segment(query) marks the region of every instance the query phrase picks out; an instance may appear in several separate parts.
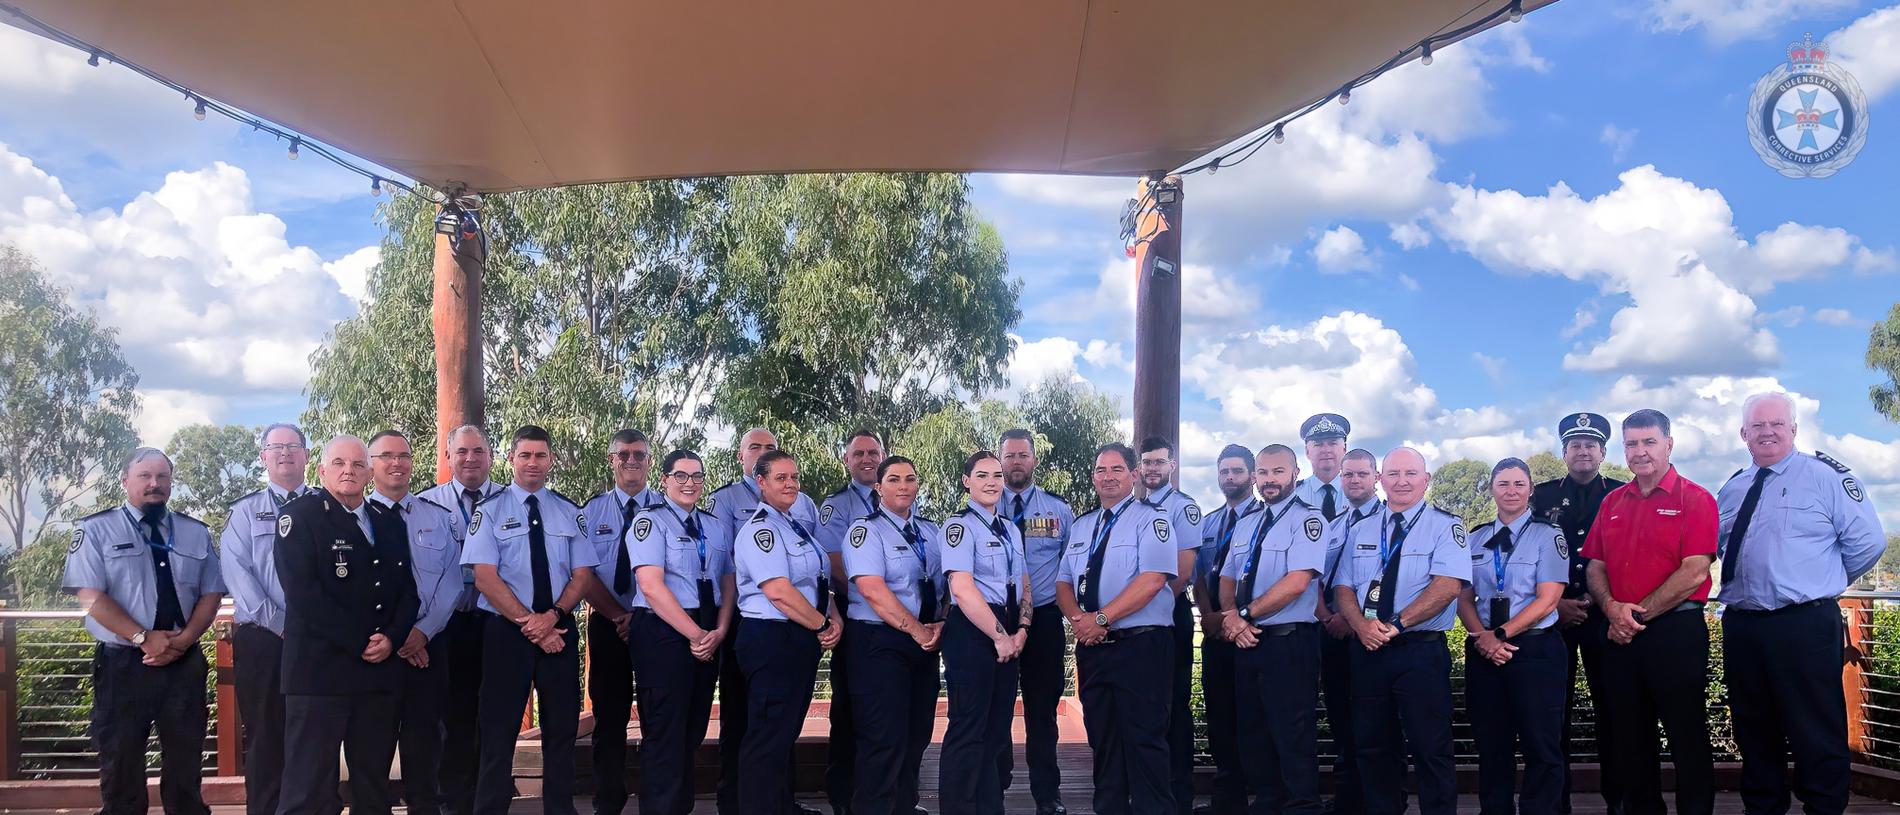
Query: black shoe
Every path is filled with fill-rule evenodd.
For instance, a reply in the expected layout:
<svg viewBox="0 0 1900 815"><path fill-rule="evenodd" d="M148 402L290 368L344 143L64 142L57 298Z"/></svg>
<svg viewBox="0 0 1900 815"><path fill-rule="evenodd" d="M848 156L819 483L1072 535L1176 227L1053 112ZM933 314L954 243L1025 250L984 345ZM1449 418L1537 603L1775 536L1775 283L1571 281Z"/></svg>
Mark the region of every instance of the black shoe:
<svg viewBox="0 0 1900 815"><path fill-rule="evenodd" d="M1196 804L1193 808L1193 815L1212 815L1213 809L1212 804Z"/></svg>
<svg viewBox="0 0 1900 815"><path fill-rule="evenodd" d="M929 811L920 805L914 806L914 815L930 815Z"/></svg>
<svg viewBox="0 0 1900 815"><path fill-rule="evenodd" d="M793 801L794 811L800 815L824 815L823 811L809 805L801 801Z"/></svg>
<svg viewBox="0 0 1900 815"><path fill-rule="evenodd" d="M1037 815L1068 815L1068 811L1064 805L1059 799L1045 804L1038 804L1036 811Z"/></svg>

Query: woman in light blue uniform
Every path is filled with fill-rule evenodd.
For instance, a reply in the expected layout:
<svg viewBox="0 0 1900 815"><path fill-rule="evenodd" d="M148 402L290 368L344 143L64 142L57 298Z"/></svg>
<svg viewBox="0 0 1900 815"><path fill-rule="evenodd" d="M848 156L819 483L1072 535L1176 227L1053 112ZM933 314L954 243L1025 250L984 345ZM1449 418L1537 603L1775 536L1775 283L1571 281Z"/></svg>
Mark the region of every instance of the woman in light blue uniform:
<svg viewBox="0 0 1900 815"><path fill-rule="evenodd" d="M948 580L952 605L941 636L948 695L948 722L940 762L940 796L943 815L1002 815L1003 788L998 770L998 755L1009 749L1019 667L1016 660L1026 640L1035 598L1030 598L1021 532L996 513L1003 488L1002 462L990 451L977 451L966 460L961 481L970 498L965 507L944 522L941 570Z"/></svg>
<svg viewBox="0 0 1900 815"><path fill-rule="evenodd" d="M746 782L737 793L742 813L790 813L792 800L789 774L791 755L811 699L821 650L836 647L843 633L838 610L831 606L827 556L814 538L812 530L788 514L800 498L799 469L791 454L772 449L758 457L751 474L760 489L762 502L734 536L739 622L735 652L748 688L748 724L737 759Z"/></svg>
<svg viewBox="0 0 1900 815"><path fill-rule="evenodd" d="M1489 486L1499 517L1470 533L1472 581L1459 598L1458 613L1470 635L1466 644L1466 699L1479 758L1480 811L1486 815L1555 815L1559 810L1565 775L1562 733L1568 678L1568 651L1556 628L1556 604L1567 584L1570 554L1560 528L1532 517L1528 511L1533 484L1527 463L1508 457L1494 467ZM1517 746L1522 745L1525 766L1521 797L1514 803Z"/></svg>
<svg viewBox="0 0 1900 815"><path fill-rule="evenodd" d="M919 800L918 778L922 755L932 736L939 683L938 649L945 592L940 572L940 533L934 524L914 513L920 482L913 461L893 455L880 462L875 483L879 502L877 511L850 524L842 551L846 573L850 580L844 658L853 679L851 692L856 751L856 790L850 807L854 815L911 815Z"/></svg>
<svg viewBox="0 0 1900 815"><path fill-rule="evenodd" d="M637 679L636 692L642 734L640 808L643 815L686 815L693 807L694 756L706 736L722 646L732 628L737 596L730 539L715 516L696 507L705 488L703 464L696 453L679 449L666 456L661 465L665 502L637 513L622 539L639 586L629 637Z"/></svg>

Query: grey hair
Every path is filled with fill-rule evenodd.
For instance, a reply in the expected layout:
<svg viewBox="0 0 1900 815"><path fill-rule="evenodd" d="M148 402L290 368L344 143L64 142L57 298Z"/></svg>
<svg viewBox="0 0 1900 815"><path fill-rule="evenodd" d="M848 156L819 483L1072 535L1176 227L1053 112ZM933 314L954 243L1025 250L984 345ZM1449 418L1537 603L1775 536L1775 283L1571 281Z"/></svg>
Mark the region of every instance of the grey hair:
<svg viewBox="0 0 1900 815"><path fill-rule="evenodd" d="M465 424L452 429L444 438L444 453L454 438L464 433L473 433L482 439L484 444L492 451L494 447L493 441L488 436L483 428L473 424Z"/></svg>
<svg viewBox="0 0 1900 815"><path fill-rule="evenodd" d="M266 425L258 434L258 443L260 447L266 444L269 435L274 431L280 429L289 429L297 435L299 444L308 448L308 439L304 432L294 423L279 422Z"/></svg>
<svg viewBox="0 0 1900 815"><path fill-rule="evenodd" d="M167 454L158 448L152 447L138 447L131 452L122 465L121 470L121 478L123 479L129 476L132 468L142 461L155 456L164 459L169 470L174 468L173 463Z"/></svg>
<svg viewBox="0 0 1900 815"><path fill-rule="evenodd" d="M1747 418L1752 412L1756 405L1766 401L1778 401L1787 407L1790 421L1795 420L1797 413L1797 405L1795 401L1789 394L1779 391L1765 391L1755 393L1747 397L1743 405L1743 422L1747 423Z"/></svg>

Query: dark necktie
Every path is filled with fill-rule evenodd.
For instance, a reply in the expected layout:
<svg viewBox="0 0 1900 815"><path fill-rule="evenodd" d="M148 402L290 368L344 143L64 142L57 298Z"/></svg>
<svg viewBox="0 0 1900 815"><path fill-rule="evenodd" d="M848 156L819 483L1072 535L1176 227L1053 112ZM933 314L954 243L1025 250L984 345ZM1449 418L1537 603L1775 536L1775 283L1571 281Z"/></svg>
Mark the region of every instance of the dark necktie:
<svg viewBox="0 0 1900 815"><path fill-rule="evenodd" d="M1322 489L1323 496L1321 510L1327 520L1331 521L1337 517L1338 513L1335 500L1335 488L1330 484L1324 484Z"/></svg>
<svg viewBox="0 0 1900 815"><path fill-rule="evenodd" d="M633 583L632 568L629 555L624 540L624 534L630 528L636 508L636 502L630 498L622 503L622 538L616 541L616 568L612 589L615 594L623 597L631 591Z"/></svg>
<svg viewBox="0 0 1900 815"><path fill-rule="evenodd" d="M155 567L156 583L156 609L153 630L172 631L181 627L184 620L173 576L169 567L169 554L171 547L166 544L161 533L159 512L153 511L145 514L143 521L148 531L148 543Z"/></svg>
<svg viewBox="0 0 1900 815"><path fill-rule="evenodd" d="M1209 597L1217 598L1220 573L1231 546L1231 536L1241 511L1240 507L1230 507L1222 522L1217 539L1217 550L1206 581L1206 588Z"/></svg>
<svg viewBox="0 0 1900 815"><path fill-rule="evenodd" d="M1019 611L1017 591L1018 587L1013 575L1014 569L1014 548L1007 533L1007 526L999 515L993 519L989 528L1005 549L1006 565L1005 578L1007 582L1005 605L1006 615L1014 619Z"/></svg>
<svg viewBox="0 0 1900 815"><path fill-rule="evenodd" d="M1094 612L1100 610L1099 587L1104 563L1108 537L1116 520L1116 514L1112 511L1103 509L1103 517L1095 536L1089 558L1080 600L1081 606L1085 611Z"/></svg>
<svg viewBox="0 0 1900 815"><path fill-rule="evenodd" d="M1024 495L1019 493L1013 499L1011 515L1014 523L1026 540L1026 532L1025 499Z"/></svg>
<svg viewBox="0 0 1900 815"><path fill-rule="evenodd" d="M1770 471L1766 468L1758 468L1754 479L1736 516L1723 552L1721 578L1724 586L1728 585L1735 577L1745 536L1760 498L1765 480Z"/></svg>
<svg viewBox="0 0 1900 815"><path fill-rule="evenodd" d="M1261 510L1262 517L1260 525L1252 536L1250 553L1247 566L1243 573L1236 595L1236 610L1249 606L1254 598L1255 584L1265 536L1278 519L1270 506ZM1282 509L1282 515L1287 511Z"/></svg>
<svg viewBox="0 0 1900 815"><path fill-rule="evenodd" d="M527 508L533 589L531 610L536 613L542 613L553 609L554 601L551 585L550 565L545 536L538 507L538 496L528 495L525 502Z"/></svg>
<svg viewBox="0 0 1900 815"><path fill-rule="evenodd" d="M816 582L816 595L817 599L815 607L821 617L827 616L831 597L828 576L828 559L821 551L820 562ZM812 537L797 520L788 516L787 520L801 541L808 547L814 546Z"/></svg>
<svg viewBox="0 0 1900 815"><path fill-rule="evenodd" d="M719 609L714 597L713 581L707 576L708 566L706 561L705 542L695 513L689 513L683 524L685 534L696 540L699 569L699 577L696 584L698 605L693 614L696 623L703 629L710 630L716 627Z"/></svg>
<svg viewBox="0 0 1900 815"><path fill-rule="evenodd" d="M929 571L925 552L921 544L914 522L907 522L902 529L904 539L919 562L920 570L918 585L920 604L919 621L926 623L935 622L937 617L937 587Z"/></svg>
<svg viewBox="0 0 1900 815"><path fill-rule="evenodd" d="M1402 549L1407 529L1402 524L1403 516L1395 512L1392 516L1392 527L1390 535L1389 552L1381 578L1381 588L1376 607L1377 618L1383 621L1392 622L1395 616L1394 609L1400 563L1402 558Z"/></svg>
<svg viewBox="0 0 1900 815"><path fill-rule="evenodd" d="M471 517L481 500L481 494L479 490L468 488L463 488L462 494L467 503L467 507L464 511L464 515L465 519Z"/></svg>

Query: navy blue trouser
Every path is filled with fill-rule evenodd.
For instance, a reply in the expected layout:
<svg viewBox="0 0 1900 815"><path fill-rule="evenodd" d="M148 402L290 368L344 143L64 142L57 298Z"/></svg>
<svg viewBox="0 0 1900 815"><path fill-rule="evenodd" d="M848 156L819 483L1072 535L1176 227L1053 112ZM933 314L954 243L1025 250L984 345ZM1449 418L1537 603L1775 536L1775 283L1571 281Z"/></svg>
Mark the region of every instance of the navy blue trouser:
<svg viewBox="0 0 1900 815"><path fill-rule="evenodd" d="M479 770L476 782L475 807L476 815L507 815L514 792L512 769L522 713L533 690L543 742L543 811L549 815L573 815L574 752L580 707L579 635L571 621L565 621L564 647L559 653L549 654L523 636L515 623L494 613L485 616L479 711L481 738Z"/></svg>
<svg viewBox="0 0 1900 815"><path fill-rule="evenodd" d="M1168 726L1168 743L1170 767L1170 785L1177 815L1191 815L1193 803L1194 730L1191 704L1192 698L1193 628L1194 606L1185 593L1175 594L1171 633L1172 633L1170 715Z"/></svg>
<svg viewBox="0 0 1900 815"><path fill-rule="evenodd" d="M1761 613L1728 608L1723 619L1725 669L1736 739L1743 760L1742 793L1746 812L1780 815L1789 811L1791 789L1785 771L1791 753L1794 761L1792 791L1809 815L1838 815L1848 805L1851 755L1848 749L1844 693L1841 681L1842 622L1837 600L1826 600Z"/></svg>
<svg viewBox="0 0 1900 815"><path fill-rule="evenodd" d="M1155 629L1114 641L1077 648L1077 678L1089 745L1093 753L1094 811L1098 815L1125 815L1175 812L1168 735L1172 686L1170 673L1174 651L1172 630Z"/></svg>
<svg viewBox="0 0 1900 815"><path fill-rule="evenodd" d="M477 784L480 740L479 705L482 674L486 611L472 610L454 612L440 637L448 640L448 689L443 714L445 738L438 777L443 809L451 815L472 815ZM509 798L513 796L514 789L510 778Z"/></svg>
<svg viewBox="0 0 1900 815"><path fill-rule="evenodd" d="M743 783L738 792L738 810L749 815L792 812L791 760L812 696L821 649L816 632L789 621L745 618L740 621L736 652L747 690L747 726L740 748L739 763L743 768Z"/></svg>
<svg viewBox="0 0 1900 815"><path fill-rule="evenodd" d="M1060 802L1059 791L1061 776L1056 756L1058 733L1055 713L1064 690L1067 637L1065 623L1059 608L1052 602L1034 608L1030 633L1018 661L1025 737L1024 749L1033 799L1040 808ZM999 773L1004 789L1011 787L1014 761L1011 746L1006 743L998 753Z"/></svg>
<svg viewBox="0 0 1900 815"><path fill-rule="evenodd" d="M1482 815L1555 815L1560 811L1565 773L1562 738L1569 654L1561 636L1550 628L1509 640L1518 649L1502 667L1481 656L1468 641L1466 649L1466 704L1479 759L1479 796ZM1517 795L1517 757L1521 749L1524 765L1521 797Z"/></svg>
<svg viewBox="0 0 1900 815"><path fill-rule="evenodd" d="M207 709L205 698L206 661L200 647L188 648L178 660L161 667L143 665L141 649L125 646L97 644L92 667L94 697L88 734L99 757L102 812L108 815L145 815L149 803L145 770L147 740L156 726L161 757L160 798L166 815L209 815L202 794L202 749L206 735Z"/></svg>
<svg viewBox="0 0 1900 815"><path fill-rule="evenodd" d="M830 687L829 734L827 745L826 791L828 799L835 811L852 812L851 804L855 782L856 748L852 709L853 701L850 683L848 660L842 658L841 651L834 651L828 663L828 674ZM842 615L848 605L848 597L844 591L834 592L833 602Z"/></svg>
<svg viewBox="0 0 1900 815"><path fill-rule="evenodd" d="M1456 811L1456 785L1451 731L1452 697L1450 682L1450 655L1442 632L1404 633L1375 652L1353 645L1352 677L1356 752L1367 815L1400 815L1405 809L1405 771L1408 752L1418 779L1419 808L1422 815L1453 815Z"/></svg>
<svg viewBox="0 0 1900 815"><path fill-rule="evenodd" d="M946 622L941 641L948 694L948 722L941 753L939 791L942 815L1000 815L1003 811L1003 789L996 756L999 750L1009 749L1017 686L1019 661L998 662L993 641L953 606ZM1014 632L1018 620L1001 605L991 605L991 611L1008 631Z"/></svg>
<svg viewBox="0 0 1900 815"><path fill-rule="evenodd" d="M449 693L449 641L439 634L428 643L429 667L420 669L406 664L401 667L404 676L398 711L398 747L401 755L403 798L410 815L437 815L442 809L442 796L438 780L444 745L444 707Z"/></svg>
<svg viewBox="0 0 1900 815"><path fill-rule="evenodd" d="M1609 814L1616 815L1621 811L1621 782L1610 754L1614 741L1611 718L1607 711L1602 654L1607 644L1607 620L1596 606L1592 604L1584 621L1562 631L1569 654L1568 671L1566 683L1567 693L1563 738L1566 766L1560 811L1567 813L1570 809L1571 781L1569 766L1573 760L1574 726L1577 720L1575 683L1579 668L1583 671L1591 701L1592 741L1599 766L1599 789Z"/></svg>
<svg viewBox="0 0 1900 815"><path fill-rule="evenodd" d="M854 620L846 622L843 659L853 676L851 708L856 739L856 790L850 808L855 815L910 815L919 800L919 772L923 754L931 739L939 685L939 657L920 648L911 636L882 624Z"/></svg>
<svg viewBox="0 0 1900 815"><path fill-rule="evenodd" d="M595 788L592 801L594 815L618 815L624 808L629 797L627 786L627 737L632 709L632 666L628 643L620 639L614 624L605 613L589 614L587 629L588 661L587 684L595 722L591 747Z"/></svg>
<svg viewBox="0 0 1900 815"><path fill-rule="evenodd" d="M1352 710L1352 694L1351 675L1352 651L1358 647L1354 637L1334 638L1322 630L1320 648L1320 672L1326 712L1333 753L1332 769L1334 792L1329 811L1334 815L1365 815L1364 798L1357 765Z"/></svg>
<svg viewBox="0 0 1900 815"><path fill-rule="evenodd" d="M1232 642L1215 638L1211 632L1202 632L1202 682L1210 753L1215 765L1212 794L1213 815L1240 815L1246 811L1248 789L1238 739L1238 703L1236 693L1236 648Z"/></svg>
<svg viewBox="0 0 1900 815"><path fill-rule="evenodd" d="M1254 799L1249 811L1258 815L1317 815L1322 809L1318 780L1317 715L1319 688L1318 664L1320 634L1317 623L1305 623L1276 636L1262 632L1254 648L1236 648L1236 695L1240 713L1241 753L1246 759Z"/></svg>
<svg viewBox="0 0 1900 815"><path fill-rule="evenodd" d="M1676 815L1709 815L1713 812L1714 780L1711 740L1707 722L1708 632L1701 610L1679 610L1645 621L1646 628L1628 645L1606 644L1603 659L1606 695L1616 741L1610 751L1623 785L1623 815L1664 815L1667 811L1662 794L1657 722L1661 722L1668 739L1675 776ZM1838 639L1829 643L1838 649Z"/></svg>
<svg viewBox="0 0 1900 815"><path fill-rule="evenodd" d="M236 627L233 634L235 686L242 727L247 815L275 815L280 797L284 750L284 700L281 688L282 637L262 626L244 622Z"/></svg>
<svg viewBox="0 0 1900 815"><path fill-rule="evenodd" d="M687 640L657 615L643 609L635 611L630 634L632 664L637 678L635 693L640 713L641 738L639 758L641 769L639 799L641 815L687 815L694 806L694 760L708 729L713 694L725 649L718 651L710 662L694 658Z"/></svg>

